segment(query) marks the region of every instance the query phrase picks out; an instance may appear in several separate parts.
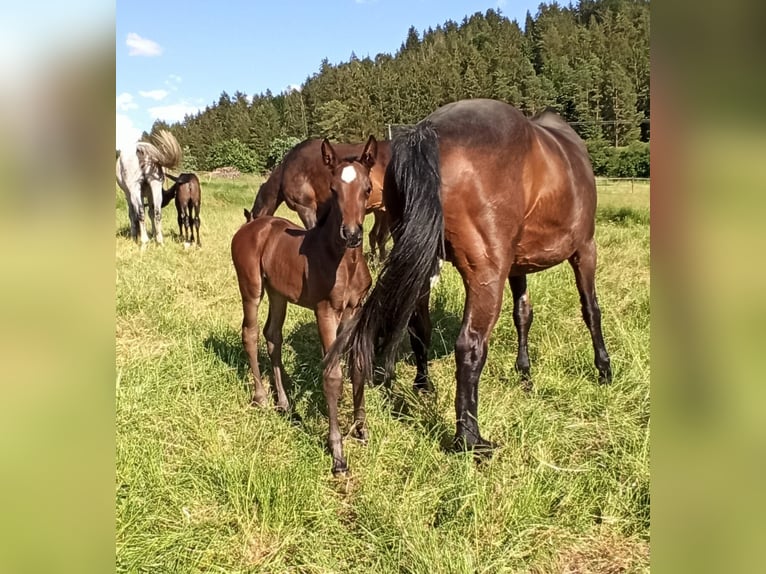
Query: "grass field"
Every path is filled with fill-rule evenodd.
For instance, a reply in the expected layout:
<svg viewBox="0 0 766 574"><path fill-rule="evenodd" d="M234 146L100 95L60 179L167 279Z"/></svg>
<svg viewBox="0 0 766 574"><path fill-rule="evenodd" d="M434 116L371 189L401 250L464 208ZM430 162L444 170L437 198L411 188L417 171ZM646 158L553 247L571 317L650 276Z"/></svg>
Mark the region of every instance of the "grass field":
<svg viewBox="0 0 766 574"><path fill-rule="evenodd" d="M241 306L229 249L231 236L243 221L242 207L250 207L261 178L217 179L202 176L201 249L186 249L178 242L173 205L164 212L166 244L141 250L128 238L128 220L123 193L116 190L116 450L116 564L119 572L192 572L421 573L462 572L608 573L648 571L650 530L649 185L601 186L597 233L599 256L597 285L606 342L615 375L612 386L597 386L590 338L582 320L572 272L567 264L528 278L535 315L529 338L534 389L524 392L514 372L516 341L509 296L493 335L480 386L479 421L484 435L502 445L491 460L477 466L469 455L450 454L443 449L454 433L454 347L465 297L459 275L447 264L431 299L434 329L430 371L437 392L428 397L413 396L409 390L415 371L405 342L391 396L379 388L367 388L368 445L344 441L350 472L344 480L331 477L318 338L311 311L290 306L285 326L284 364L292 382L288 393L302 422L296 423L274 412L249 407L248 367L240 340ZM340 421L345 433L351 421L350 385L345 385ZM261 363L267 382L271 371L262 342ZM279 214L297 220L294 214L281 207Z"/></svg>

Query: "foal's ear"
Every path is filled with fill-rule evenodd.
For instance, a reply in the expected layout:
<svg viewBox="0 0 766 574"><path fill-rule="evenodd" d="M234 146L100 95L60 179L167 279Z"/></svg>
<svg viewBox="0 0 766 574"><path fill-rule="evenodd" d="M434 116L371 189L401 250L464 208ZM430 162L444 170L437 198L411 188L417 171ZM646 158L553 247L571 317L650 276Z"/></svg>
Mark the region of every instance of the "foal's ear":
<svg viewBox="0 0 766 574"><path fill-rule="evenodd" d="M370 134L370 136L360 158L360 162L370 170L375 163L377 155L377 142L374 136Z"/></svg>
<svg viewBox="0 0 766 574"><path fill-rule="evenodd" d="M335 169L334 168L337 162L337 157L333 148L327 138L324 138L321 145L321 154L322 152L323 163L331 169Z"/></svg>
<svg viewBox="0 0 766 574"><path fill-rule="evenodd" d="M244 215L246 222L249 222L251 219L251 212L245 208L244 209Z"/></svg>

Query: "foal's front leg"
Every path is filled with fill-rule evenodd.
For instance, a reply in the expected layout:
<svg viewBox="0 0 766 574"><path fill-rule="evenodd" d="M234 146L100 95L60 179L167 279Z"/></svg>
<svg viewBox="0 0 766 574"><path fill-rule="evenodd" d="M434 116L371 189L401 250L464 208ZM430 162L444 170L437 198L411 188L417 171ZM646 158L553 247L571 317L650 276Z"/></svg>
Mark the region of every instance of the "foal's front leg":
<svg viewBox="0 0 766 574"><path fill-rule="evenodd" d="M277 396L276 409L285 412L289 411L289 403L284 388L282 380L283 367L282 360L282 345L283 341L282 330L286 315L287 301L285 297L275 291L269 291L269 315L264 330L264 336L266 340L268 353L272 364L273 378Z"/></svg>
<svg viewBox="0 0 766 574"><path fill-rule="evenodd" d="M342 441L338 419L338 405L342 392L342 371L339 363L326 366L323 373L323 389L328 408L329 428L328 446L333 458L332 472L336 475L346 473L348 469L343 452ZM338 313L327 303L320 303L315 310L318 328L324 356L336 337L339 320Z"/></svg>

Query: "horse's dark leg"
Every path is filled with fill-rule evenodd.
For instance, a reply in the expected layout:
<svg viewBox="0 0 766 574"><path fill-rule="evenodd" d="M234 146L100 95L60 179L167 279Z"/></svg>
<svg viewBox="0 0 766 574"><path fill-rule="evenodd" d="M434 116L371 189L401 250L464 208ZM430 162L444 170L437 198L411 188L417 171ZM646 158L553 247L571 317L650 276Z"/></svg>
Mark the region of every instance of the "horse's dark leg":
<svg viewBox="0 0 766 574"><path fill-rule="evenodd" d="M272 365L274 382L277 398L276 409L285 412L289 411L289 403L284 388L282 378L283 371L282 356L282 347L283 339L282 330L286 315L287 299L280 294L269 290L269 309L268 318L264 330L264 335L267 345L267 349Z"/></svg>
<svg viewBox="0 0 766 574"><path fill-rule="evenodd" d="M420 298L417 303L416 309L410 319L408 327L411 345L416 363L416 376L413 385L414 390L419 391L432 391L433 387L428 375L428 351L430 347L432 330L432 326L429 309L430 290L427 290Z"/></svg>
<svg viewBox="0 0 766 574"><path fill-rule="evenodd" d="M338 404L342 394L342 370L340 364L336 363L325 367L323 374L323 388L328 410L329 426L328 447L333 457L332 474L346 473L348 469L344 455L338 417ZM319 333L324 355L335 340L339 323L338 316L328 303L320 303L315 311ZM355 387L362 383L358 378Z"/></svg>
<svg viewBox="0 0 766 574"><path fill-rule="evenodd" d="M200 247L201 245L200 234L199 230L200 226L200 219L199 215L200 211L200 204L196 203L194 206L194 216L193 223L196 230L196 238L197 246Z"/></svg>
<svg viewBox="0 0 766 574"><path fill-rule="evenodd" d="M182 243L185 240L183 224L183 207L179 204L177 204L177 220L179 228L179 237Z"/></svg>
<svg viewBox="0 0 766 574"><path fill-rule="evenodd" d="M372 212L374 221L373 226L368 236L370 245L370 252L373 259L376 257L376 252L378 249L380 222L379 210L375 210ZM380 257L381 261L383 259L382 254Z"/></svg>
<svg viewBox="0 0 766 574"><path fill-rule="evenodd" d="M188 204L184 203L182 207L182 218L184 230L183 233L183 240L185 245L190 243L189 237L190 233L190 220Z"/></svg>
<svg viewBox="0 0 766 574"><path fill-rule="evenodd" d="M388 213L381 210L377 212L380 218L380 226L378 232L377 243L378 241L379 256L381 261L386 258L386 248L385 246L388 238L390 225Z"/></svg>
<svg viewBox="0 0 766 574"><path fill-rule="evenodd" d="M501 308L503 283L495 280L481 280L475 275L469 280L465 280L467 294L462 325L456 344L456 370L457 386L455 403L456 411L456 425L455 448L462 450L490 451L495 445L481 437L478 422L478 388L480 376L486 360L489 336L497 320Z"/></svg>
<svg viewBox="0 0 766 574"><path fill-rule="evenodd" d="M522 384L525 388L531 387L530 378L530 363L528 353L528 334L533 318L533 311L528 292L526 275L509 277L509 281L512 293L514 306L513 309L513 317L518 339L518 350L516 364L516 370L520 373Z"/></svg>
<svg viewBox="0 0 766 574"><path fill-rule="evenodd" d="M265 406L267 396L262 383L258 360L258 340L259 336L258 321L258 310L262 295L262 287L258 286L247 286L247 292L242 292L243 305L242 342L248 358L254 381L251 404L259 406Z"/></svg>
<svg viewBox="0 0 766 574"><path fill-rule="evenodd" d="M589 330L591 335L595 358L594 362L599 374L599 382L603 384L612 382L612 373L609 356L606 349L603 337L601 323L601 313L597 300L595 287L596 251L595 240L591 240L575 252L569 259L574 272L576 282L580 297L583 318Z"/></svg>

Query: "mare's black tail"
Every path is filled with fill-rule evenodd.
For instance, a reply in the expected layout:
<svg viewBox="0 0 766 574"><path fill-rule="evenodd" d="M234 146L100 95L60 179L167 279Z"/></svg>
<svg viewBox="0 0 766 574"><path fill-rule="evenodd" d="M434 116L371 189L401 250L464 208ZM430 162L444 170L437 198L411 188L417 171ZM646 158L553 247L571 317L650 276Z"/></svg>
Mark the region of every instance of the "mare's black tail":
<svg viewBox="0 0 766 574"><path fill-rule="evenodd" d="M363 306L351 321L345 326L328 352L325 363L332 366L342 354L347 356L349 366L358 368L367 380L371 377L376 346L382 350L386 368L390 373L394 364L397 346L420 297L429 286L429 279L438 272L438 259L444 258L443 235L443 214L440 193L439 149L436 132L429 122L424 121L400 135L392 143L392 154L386 178L393 176L402 211L402 218L393 225L394 246L385 262L376 284Z"/></svg>

